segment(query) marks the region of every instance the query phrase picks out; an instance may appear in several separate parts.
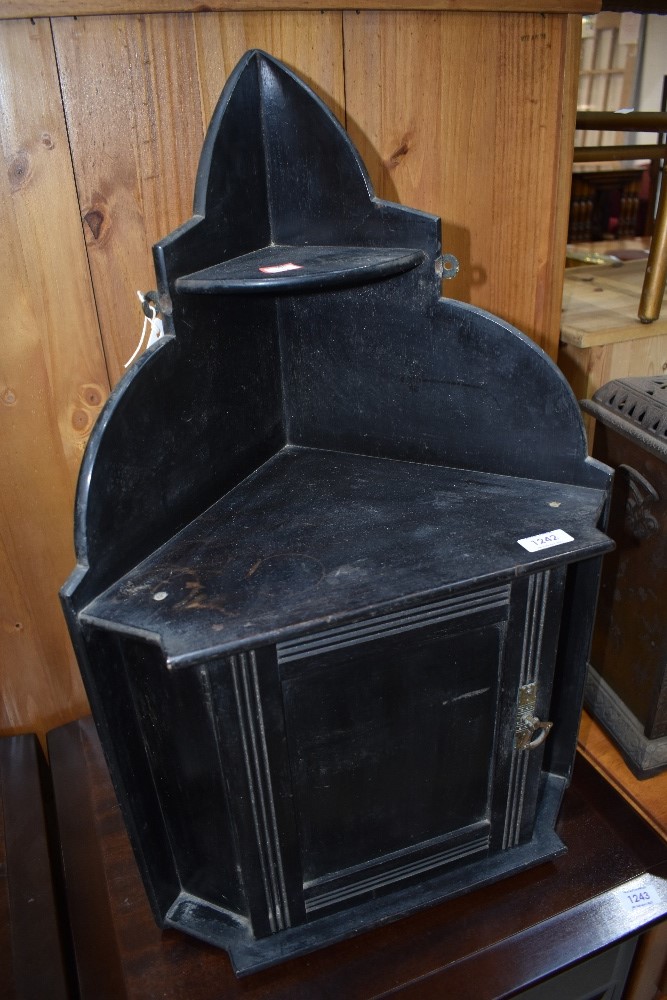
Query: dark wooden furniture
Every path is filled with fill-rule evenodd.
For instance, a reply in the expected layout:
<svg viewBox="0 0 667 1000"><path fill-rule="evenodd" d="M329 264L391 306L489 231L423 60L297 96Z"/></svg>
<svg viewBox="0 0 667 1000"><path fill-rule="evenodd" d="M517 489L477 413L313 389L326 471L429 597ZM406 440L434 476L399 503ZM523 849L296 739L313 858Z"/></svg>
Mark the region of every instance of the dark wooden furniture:
<svg viewBox="0 0 667 1000"><path fill-rule="evenodd" d="M667 769L667 628L664 614L666 590L665 565L667 554L667 379L660 377L613 379L581 405L596 421L592 452L616 470L608 529L618 545L604 567L588 677L586 698L591 711L615 738L635 776L646 777Z"/></svg>
<svg viewBox="0 0 667 1000"><path fill-rule="evenodd" d="M112 396L91 437L78 488L76 532L79 565L62 594L93 711L157 920L227 948L238 973L258 970L554 857L566 849L553 828L572 765L601 555L612 546L602 531L610 471L587 457L581 418L569 387L552 362L516 330L478 310L440 298L441 279L455 263L441 252L438 219L375 198L355 149L331 113L290 71L266 54L247 54L225 88L204 144L192 220L155 247L158 293L168 335L143 356Z"/></svg>
<svg viewBox="0 0 667 1000"><path fill-rule="evenodd" d="M173 930L160 931L153 919L91 718L52 731L48 740L60 825L68 902L82 1000L124 1000L159 996L165 1000L234 1000L315 1000L333 996L354 1000L391 996L467 1000L500 1000L579 966L591 994L594 985L605 998L615 962L607 950L633 938L667 916L667 846L582 758L578 758L571 785L566 794L556 830L570 850L555 860L326 949L237 981L226 953ZM629 894L644 886L654 902L634 907ZM581 995L573 978L554 995L574 1000ZM603 968L591 986L587 962L591 958Z"/></svg>
<svg viewBox="0 0 667 1000"><path fill-rule="evenodd" d="M0 739L0 997L6 1000L66 1000L70 995L67 919L61 911L58 876L60 869L57 853L52 857L53 831L49 824L50 782L41 748L34 735L17 735Z"/></svg>
<svg viewBox="0 0 667 1000"><path fill-rule="evenodd" d="M580 167L573 171L568 232L568 243L584 242L644 235L646 210L647 192L643 194L643 189L648 187L645 169L595 169Z"/></svg>
<svg viewBox="0 0 667 1000"><path fill-rule="evenodd" d="M647 780L638 778L632 773L615 743L606 730L584 709L578 739L578 750L604 778L658 834L667 844L667 770ZM634 962L631 979L625 1000L652 1000L667 994L667 922L661 922L642 937L641 946Z"/></svg>

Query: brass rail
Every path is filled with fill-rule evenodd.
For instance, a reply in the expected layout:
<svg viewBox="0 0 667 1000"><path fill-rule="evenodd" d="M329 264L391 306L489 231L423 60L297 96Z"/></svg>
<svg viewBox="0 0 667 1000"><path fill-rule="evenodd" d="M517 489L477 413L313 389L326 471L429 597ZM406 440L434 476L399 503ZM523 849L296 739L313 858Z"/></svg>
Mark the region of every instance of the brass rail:
<svg viewBox="0 0 667 1000"><path fill-rule="evenodd" d="M638 311L638 317L642 323L651 323L659 318L667 277L667 163L667 143L660 142L650 145L629 145L574 147L574 163L595 162L613 160L662 160L661 183L652 239ZM628 131L657 132L660 138L667 133L667 112L577 112L575 128L608 131Z"/></svg>
<svg viewBox="0 0 667 1000"><path fill-rule="evenodd" d="M575 147L573 161L577 163L594 162L613 160L626 160L663 159L667 154L667 145L650 144L652 145L636 145L594 146Z"/></svg>
<svg viewBox="0 0 667 1000"><path fill-rule="evenodd" d="M635 112L623 113L615 112L579 111L576 116L576 129L583 129L615 131L667 132L667 112Z"/></svg>
<svg viewBox="0 0 667 1000"><path fill-rule="evenodd" d="M667 280L667 165L664 165L661 172L661 186L646 272L641 295L638 315L642 323L651 323L659 318L661 306Z"/></svg>

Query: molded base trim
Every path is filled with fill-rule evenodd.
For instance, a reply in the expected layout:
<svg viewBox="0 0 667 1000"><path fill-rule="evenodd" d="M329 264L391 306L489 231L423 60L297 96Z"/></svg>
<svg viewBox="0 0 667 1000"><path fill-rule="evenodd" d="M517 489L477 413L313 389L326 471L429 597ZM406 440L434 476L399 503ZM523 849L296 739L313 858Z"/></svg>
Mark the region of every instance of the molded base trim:
<svg viewBox="0 0 667 1000"><path fill-rule="evenodd" d="M555 832L554 826L566 784L563 778L550 774L546 780L538 810L533 838L529 843L460 866L427 879L423 883L364 902L345 911L327 915L260 939L255 939L248 925L240 922L236 927L230 926L230 914L207 902L181 892L167 914L165 925L181 930L227 951L236 976L249 974L408 915L420 909L463 894L561 855L567 849Z"/></svg>

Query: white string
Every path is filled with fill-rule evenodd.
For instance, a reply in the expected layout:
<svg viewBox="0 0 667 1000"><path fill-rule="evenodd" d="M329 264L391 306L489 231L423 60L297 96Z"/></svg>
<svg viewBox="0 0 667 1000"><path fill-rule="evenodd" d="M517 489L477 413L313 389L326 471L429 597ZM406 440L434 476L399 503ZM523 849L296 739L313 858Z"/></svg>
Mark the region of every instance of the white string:
<svg viewBox="0 0 667 1000"><path fill-rule="evenodd" d="M164 336L163 322L157 315L156 309L150 301L148 305L151 313L151 317L145 314L140 339L136 349L130 359L126 362L124 367L127 368L136 358L140 352L148 328L150 327L150 331L147 342L146 348L151 346ZM143 306L146 302L145 296L139 291L136 292Z"/></svg>

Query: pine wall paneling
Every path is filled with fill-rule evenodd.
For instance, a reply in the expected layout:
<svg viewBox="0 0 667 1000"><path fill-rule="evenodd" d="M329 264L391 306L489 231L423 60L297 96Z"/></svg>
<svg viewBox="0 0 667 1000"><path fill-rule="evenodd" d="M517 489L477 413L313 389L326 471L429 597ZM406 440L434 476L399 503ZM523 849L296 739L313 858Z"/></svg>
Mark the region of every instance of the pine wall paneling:
<svg viewBox="0 0 667 1000"><path fill-rule="evenodd" d="M191 215L192 189L204 132L199 91L194 30L191 14L170 15L57 18L52 24L84 231L104 345L113 385L118 381L138 342L142 319L135 291L155 288L151 245Z"/></svg>
<svg viewBox="0 0 667 1000"><path fill-rule="evenodd" d="M129 0L4 0L0 9L0 18L79 16L91 14L121 14L131 12L155 13L186 12L200 13L205 6L207 11L264 11L268 9L281 13L295 11L345 9L384 9L388 10L423 9L462 11L573 13L579 14L592 13L600 9L601 0L208 0L204 6L200 0L142 0L140 5Z"/></svg>
<svg viewBox="0 0 667 1000"><path fill-rule="evenodd" d="M573 104L562 100L572 75L571 61L577 50L567 18L538 15L405 13L351 12L344 15L348 129L368 165L379 194L443 216L443 249L454 253L462 263L459 277L444 284L443 294L469 301L514 323L554 356L557 343L563 263L553 248L564 242L560 195L561 174L565 167L561 145L564 133L571 136ZM571 168L571 142L566 154Z"/></svg>
<svg viewBox="0 0 667 1000"><path fill-rule="evenodd" d="M327 104L345 126L345 99L342 13L338 11L317 11L313 12L277 12L206 14L196 15L195 22L200 85L204 118L209 122L225 81L243 54L250 49L259 48L279 58L299 74Z"/></svg>
<svg viewBox="0 0 667 1000"><path fill-rule="evenodd" d="M58 587L73 566L72 515L75 482L87 435L108 392L108 379L100 339L78 209L49 20L23 20L0 23L0 236L0 452L2 456L2 488L0 492L0 726L4 732L52 727L84 712L87 704L57 599Z"/></svg>

